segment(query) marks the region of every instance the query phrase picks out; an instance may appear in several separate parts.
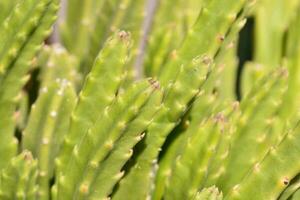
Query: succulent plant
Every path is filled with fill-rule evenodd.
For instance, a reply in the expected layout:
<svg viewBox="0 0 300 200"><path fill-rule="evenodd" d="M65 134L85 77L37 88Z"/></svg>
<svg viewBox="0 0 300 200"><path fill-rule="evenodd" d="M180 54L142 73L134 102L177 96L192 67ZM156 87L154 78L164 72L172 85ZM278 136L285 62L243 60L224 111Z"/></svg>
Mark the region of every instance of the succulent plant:
<svg viewBox="0 0 300 200"><path fill-rule="evenodd" d="M104 199L127 200L222 200L248 199L295 200L300 199L300 114L300 4L299 0L181 0L166 1L147 0L27 0L1 0L0 6L0 200L22 199L35 200L100 200ZM252 48L243 44L254 44ZM241 55L250 51L251 55Z"/></svg>

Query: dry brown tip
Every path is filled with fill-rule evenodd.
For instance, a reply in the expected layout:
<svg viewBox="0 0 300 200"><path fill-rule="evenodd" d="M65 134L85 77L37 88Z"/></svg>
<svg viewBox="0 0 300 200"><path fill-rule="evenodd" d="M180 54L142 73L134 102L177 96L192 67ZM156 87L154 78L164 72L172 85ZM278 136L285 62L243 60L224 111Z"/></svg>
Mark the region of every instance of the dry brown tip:
<svg viewBox="0 0 300 200"><path fill-rule="evenodd" d="M128 41L130 37L130 33L125 31L120 31L118 35L119 35L119 38L123 41Z"/></svg>
<svg viewBox="0 0 300 200"><path fill-rule="evenodd" d="M176 60L178 57L177 50L173 50L170 54L170 58L174 60Z"/></svg>
<svg viewBox="0 0 300 200"><path fill-rule="evenodd" d="M33 160L33 157L31 152L27 150L24 150L23 155L24 160L29 161Z"/></svg>
<svg viewBox="0 0 300 200"><path fill-rule="evenodd" d="M233 110L237 110L239 108L240 104L238 101L235 101L235 103L234 101L232 105L233 109Z"/></svg>
<svg viewBox="0 0 300 200"><path fill-rule="evenodd" d="M284 176L283 183L284 185L288 185L290 181L289 178L285 177Z"/></svg>
<svg viewBox="0 0 300 200"><path fill-rule="evenodd" d="M218 38L219 41L222 42L225 40L225 36L223 35L219 35Z"/></svg>
<svg viewBox="0 0 300 200"><path fill-rule="evenodd" d="M206 65L209 65L213 62L212 58L207 55L204 55L202 58L202 63Z"/></svg>
<svg viewBox="0 0 300 200"><path fill-rule="evenodd" d="M279 70L279 75L284 78L287 78L289 74L287 69L283 67L282 66Z"/></svg>
<svg viewBox="0 0 300 200"><path fill-rule="evenodd" d="M80 187L80 192L84 194L87 194L89 190L89 189L88 185L84 184L83 183Z"/></svg>
<svg viewBox="0 0 300 200"><path fill-rule="evenodd" d="M218 114L214 116L214 119L216 123L222 123L226 122L226 119L223 113L218 113Z"/></svg>
<svg viewBox="0 0 300 200"><path fill-rule="evenodd" d="M160 89L160 85L158 81L155 79L151 77L149 79L148 77L148 82L156 89Z"/></svg>

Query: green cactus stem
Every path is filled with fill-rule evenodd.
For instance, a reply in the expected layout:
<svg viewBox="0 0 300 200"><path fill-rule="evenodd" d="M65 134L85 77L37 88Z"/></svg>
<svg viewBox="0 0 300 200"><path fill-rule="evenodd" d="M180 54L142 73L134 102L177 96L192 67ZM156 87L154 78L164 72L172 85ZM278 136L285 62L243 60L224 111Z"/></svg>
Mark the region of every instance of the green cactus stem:
<svg viewBox="0 0 300 200"><path fill-rule="evenodd" d="M14 199L19 200L26 199L31 200L35 199L35 196L38 188L36 184L37 172L37 161L33 159L33 158L30 152L25 150L21 154L16 157L13 157L5 169L1 171L0 186L0 198L4 200L9 200Z"/></svg>
<svg viewBox="0 0 300 200"><path fill-rule="evenodd" d="M205 188L199 192L197 192L194 198L196 200L222 200L223 198L222 192L219 192L218 188L217 188L214 186L213 186L209 188Z"/></svg>
<svg viewBox="0 0 300 200"><path fill-rule="evenodd" d="M110 106L106 107L102 115L100 115L94 126L91 127L83 136L80 142L75 145L68 163L66 166L64 171L60 174L58 182L57 199L72 198L76 196L76 191L80 189L78 183L85 178L89 179L89 173L95 173L96 168L94 166L95 164L100 163L109 155L115 144L123 134L130 122L138 116L140 111L153 93L156 93L156 87L150 85L148 81L142 81L132 86L122 94L118 95ZM88 172L85 176L84 172Z"/></svg>
<svg viewBox="0 0 300 200"><path fill-rule="evenodd" d="M30 1L21 1L17 4L15 9L2 25L1 34L5 37L1 37L0 54L0 67L1 71L0 86L0 129L1 140L0 143L0 155L1 153L0 169L2 169L11 157L15 155L17 150L17 146L16 141L13 135L15 123L13 116L19 96L19 92L29 78L26 75L29 69L31 61L46 36L49 35L51 26L56 18L56 12L58 8L58 0L39 0L35 5ZM35 11L31 9L32 6L38 10ZM21 23L23 17L25 24ZM12 26L8 26L8 24L12 24ZM3 30L5 33L2 34Z"/></svg>
<svg viewBox="0 0 300 200"><path fill-rule="evenodd" d="M57 155L64 136L67 132L69 127L69 119L75 104L76 96L73 88L70 82L65 79L57 79L56 82L49 87L42 87L38 100L32 107L27 126L24 131L23 136L23 149L27 149L33 152L33 156L39 160L38 167L39 172L38 181L39 190L37 196L38 199L49 199L49 180L53 177L54 169L54 160Z"/></svg>
<svg viewBox="0 0 300 200"><path fill-rule="evenodd" d="M58 173L62 172L66 166L62 164L67 162L72 153L74 146L80 142L84 134L95 122L101 113L103 113L106 107L112 103L124 78L125 69L125 65L128 59L128 50L130 43L129 36L126 32L121 32L115 33L114 37L109 39L103 49L99 54L91 71L87 77L83 87L79 95L77 104L72 114L72 115L69 133L65 137L61 151L57 160ZM93 91L99 91L96 93Z"/></svg>

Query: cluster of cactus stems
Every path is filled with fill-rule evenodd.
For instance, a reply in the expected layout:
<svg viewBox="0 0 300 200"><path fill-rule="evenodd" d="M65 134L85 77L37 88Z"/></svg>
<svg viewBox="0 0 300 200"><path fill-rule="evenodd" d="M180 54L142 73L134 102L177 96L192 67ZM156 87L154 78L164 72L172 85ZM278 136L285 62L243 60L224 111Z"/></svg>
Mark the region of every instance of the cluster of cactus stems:
<svg viewBox="0 0 300 200"><path fill-rule="evenodd" d="M29 200L115 200L254 200L300 200L300 191L300 4L299 0L135 0L70 0L66 1L52 0L1 0L0 5L0 200L24 199ZM253 31L253 57L242 65L242 74L237 73L241 67L238 55L241 31L248 19L254 20ZM241 99L236 98L236 87L241 88ZM54 27L58 38L51 42Z"/></svg>

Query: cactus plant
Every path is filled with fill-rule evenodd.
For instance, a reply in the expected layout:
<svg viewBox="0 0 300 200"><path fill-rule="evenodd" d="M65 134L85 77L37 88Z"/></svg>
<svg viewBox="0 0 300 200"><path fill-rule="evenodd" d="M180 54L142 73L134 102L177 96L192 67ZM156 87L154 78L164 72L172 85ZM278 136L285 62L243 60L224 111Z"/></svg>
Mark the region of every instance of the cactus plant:
<svg viewBox="0 0 300 200"><path fill-rule="evenodd" d="M127 200L220 200L249 199L300 200L300 163L297 158L300 153L300 105L298 92L300 85L300 0L283 1L279 0L178 0L172 1L142 0L1 0L0 8L0 200L24 199L33 200L99 200L104 199ZM240 46L244 39L240 33L250 18L255 22L252 30L255 37L246 39L254 44L252 58L244 63L239 55L245 51Z"/></svg>

